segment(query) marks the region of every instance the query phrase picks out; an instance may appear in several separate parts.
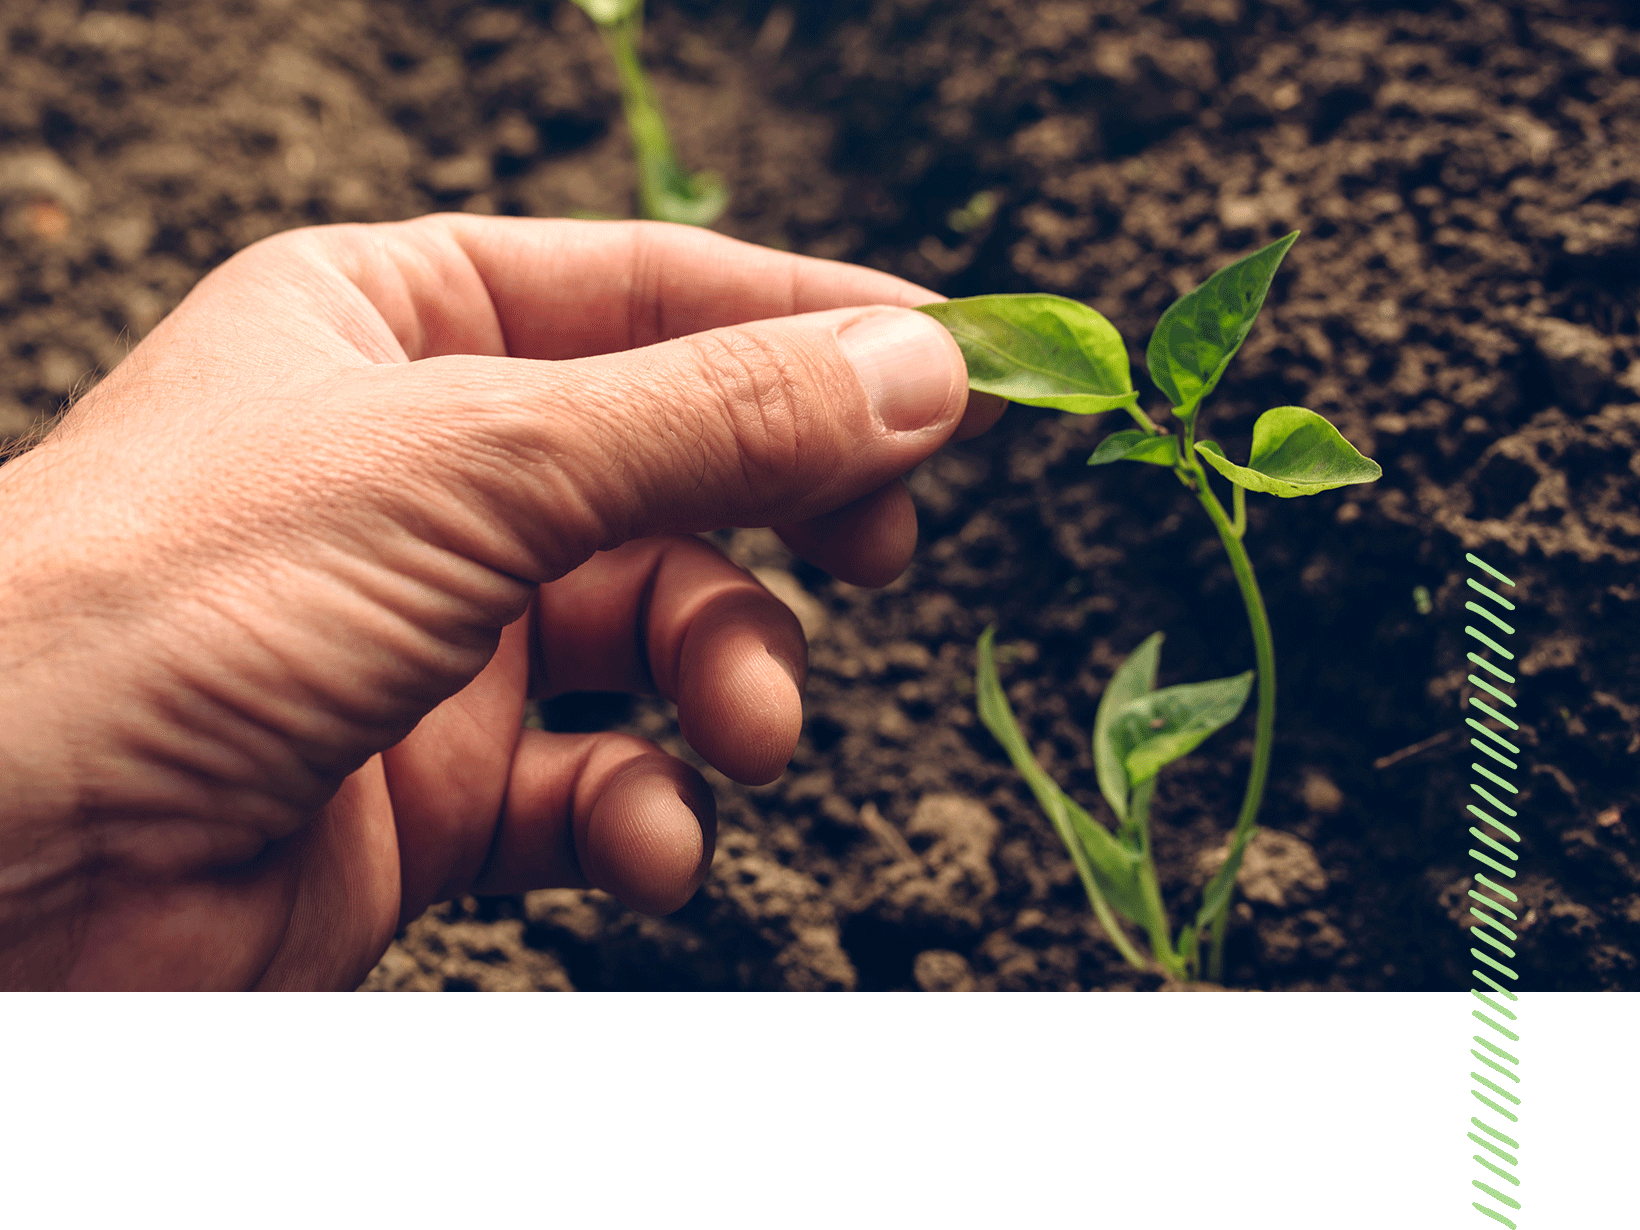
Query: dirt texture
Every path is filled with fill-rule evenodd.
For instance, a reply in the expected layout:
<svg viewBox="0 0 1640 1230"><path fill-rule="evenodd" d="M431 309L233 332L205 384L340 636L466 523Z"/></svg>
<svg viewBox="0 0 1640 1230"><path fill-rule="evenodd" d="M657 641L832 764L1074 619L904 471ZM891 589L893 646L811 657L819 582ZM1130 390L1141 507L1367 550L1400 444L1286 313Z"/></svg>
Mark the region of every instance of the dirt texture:
<svg viewBox="0 0 1640 1230"><path fill-rule="evenodd" d="M1385 468L1382 481L1303 500L1250 499L1248 545L1272 615L1279 667L1278 736L1262 821L1231 917L1226 983L1262 989L1450 989L1467 985L1468 785L1464 552L1474 550L1516 580L1522 916L1518 966L1529 989L1640 989L1640 32L1626 7L1570 0L1350 6L1244 0L884 0L791 6L653 2L645 46L686 163L718 169L734 192L722 231L762 243L884 267L951 295L1043 289L1092 303L1141 351L1162 308L1218 266L1295 227L1305 231L1208 413L1208 430L1239 458L1261 409L1309 405ZM878 593L836 584L755 527L717 539L799 613L813 644L805 735L789 772L773 786L745 790L712 773L722 824L713 874L692 903L664 920L634 916L600 893L566 890L448 903L409 926L365 984L368 989L1152 989L1098 930L1066 853L972 710L974 640L994 620L1008 695L1045 767L1101 815L1088 738L1100 692L1120 659L1152 631L1166 631L1160 684L1218 677L1252 665L1251 643L1230 568L1202 512L1162 470L1084 466L1106 423L1016 408L986 439L950 448L912 476L924 539L908 575ZM397 219L438 208L536 215L631 212L635 182L610 66L588 20L570 4L277 0L90 4L9 0L0 16L0 436L27 432L107 369L212 266L258 237L308 222ZM1250 714L1163 773L1153 814L1163 891L1177 919L1221 858L1251 751ZM591 696L544 705L540 720L557 729L624 727L687 755L664 703Z"/></svg>

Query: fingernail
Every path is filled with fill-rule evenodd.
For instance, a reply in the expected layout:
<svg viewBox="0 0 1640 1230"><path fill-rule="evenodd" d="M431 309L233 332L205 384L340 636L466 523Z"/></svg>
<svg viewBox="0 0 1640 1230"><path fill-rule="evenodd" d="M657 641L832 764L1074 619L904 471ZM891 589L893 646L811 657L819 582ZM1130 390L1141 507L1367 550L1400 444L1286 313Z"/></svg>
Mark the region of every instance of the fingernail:
<svg viewBox="0 0 1640 1230"><path fill-rule="evenodd" d="M951 366L952 342L944 327L927 315L908 309L878 312L851 323L838 334L838 345L854 368L868 396L871 407L884 426L894 432L916 431L937 420L951 398L953 375Z"/></svg>

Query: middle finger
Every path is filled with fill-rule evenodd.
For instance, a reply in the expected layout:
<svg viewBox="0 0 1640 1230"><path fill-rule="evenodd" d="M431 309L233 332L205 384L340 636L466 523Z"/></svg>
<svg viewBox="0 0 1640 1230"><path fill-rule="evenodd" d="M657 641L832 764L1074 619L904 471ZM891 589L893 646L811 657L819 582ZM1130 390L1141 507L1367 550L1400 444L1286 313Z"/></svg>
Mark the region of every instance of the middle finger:
<svg viewBox="0 0 1640 1230"><path fill-rule="evenodd" d="M711 764L736 781L762 785L778 777L794 752L801 725L801 689L807 671L807 647L795 615L750 575L700 539L678 536L640 540L596 555L563 578L542 587L537 608L536 671L531 694L548 697L574 691L654 692L676 703L683 737Z"/></svg>

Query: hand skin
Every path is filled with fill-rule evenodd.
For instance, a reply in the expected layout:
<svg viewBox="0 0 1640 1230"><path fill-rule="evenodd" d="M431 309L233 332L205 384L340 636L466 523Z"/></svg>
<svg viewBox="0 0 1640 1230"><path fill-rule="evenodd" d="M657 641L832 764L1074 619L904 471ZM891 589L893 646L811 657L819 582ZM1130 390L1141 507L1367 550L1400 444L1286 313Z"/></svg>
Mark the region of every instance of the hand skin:
<svg viewBox="0 0 1640 1230"><path fill-rule="evenodd" d="M706 761L741 783L765 783L780 775L798 740L807 646L789 609L692 533L720 527L772 525L801 556L855 584L883 585L909 563L917 528L901 476L953 436L987 428L1003 404L967 393L962 356L943 328L907 307L940 297L882 273L756 248L693 227L438 215L404 223L298 229L255 244L212 273L33 451L0 469L0 987L351 989L374 966L400 924L449 897L590 884L649 914L679 908L705 879L715 841L715 803L697 771L636 737L522 730L525 698L585 689L653 691L676 701L683 734Z"/></svg>

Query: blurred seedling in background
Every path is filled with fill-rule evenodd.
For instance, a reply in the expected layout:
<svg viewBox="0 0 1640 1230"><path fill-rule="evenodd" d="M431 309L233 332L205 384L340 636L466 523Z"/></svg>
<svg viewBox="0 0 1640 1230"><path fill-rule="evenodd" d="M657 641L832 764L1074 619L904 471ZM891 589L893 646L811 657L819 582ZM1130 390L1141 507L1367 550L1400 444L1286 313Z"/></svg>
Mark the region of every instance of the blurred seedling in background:
<svg viewBox="0 0 1640 1230"><path fill-rule="evenodd" d="M727 206L728 194L719 177L710 172L688 173L680 164L654 90L643 67L640 52L643 0L574 0L597 24L617 69L625 115L638 166L640 217L710 227Z"/></svg>
<svg viewBox="0 0 1640 1230"><path fill-rule="evenodd" d="M962 234L968 234L980 229L994 218L1000 203L1000 194L994 190L982 190L972 195L964 205L949 212L947 216L947 224L952 230Z"/></svg>
<svg viewBox="0 0 1640 1230"><path fill-rule="evenodd" d="M1100 789L1116 820L1114 832L1071 799L1038 764L1019 727L997 676L992 625L979 638L976 688L981 718L1022 774L1072 856L1094 912L1128 962L1184 981L1200 977L1202 937L1211 935L1205 976L1221 980L1227 911L1245 848L1253 837L1271 755L1275 694L1274 651L1268 617L1243 540L1248 490L1291 498L1378 479L1382 472L1321 416L1296 405L1269 409L1255 421L1248 464L1234 464L1217 443L1198 436L1201 404L1211 394L1257 317L1279 264L1298 236L1295 232L1217 272L1165 311L1145 355L1151 380L1169 400L1177 431L1158 426L1138 408L1125 342L1106 318L1080 302L1047 294L989 295L923 306L954 335L966 359L971 388L1027 405L1081 414L1125 410L1137 426L1105 437L1088 460L1089 466L1129 461L1167 468L1201 502L1229 556L1251 627L1257 669L1205 682L1156 689L1162 634L1152 634L1121 663L1104 691L1094 720L1093 755ZM1148 812L1159 772L1238 716L1257 679L1256 747L1228 856L1206 887L1194 918L1172 934L1152 855ZM1232 512L1227 513L1208 481L1209 468L1230 482ZM1112 914L1135 923L1149 940L1149 962Z"/></svg>

